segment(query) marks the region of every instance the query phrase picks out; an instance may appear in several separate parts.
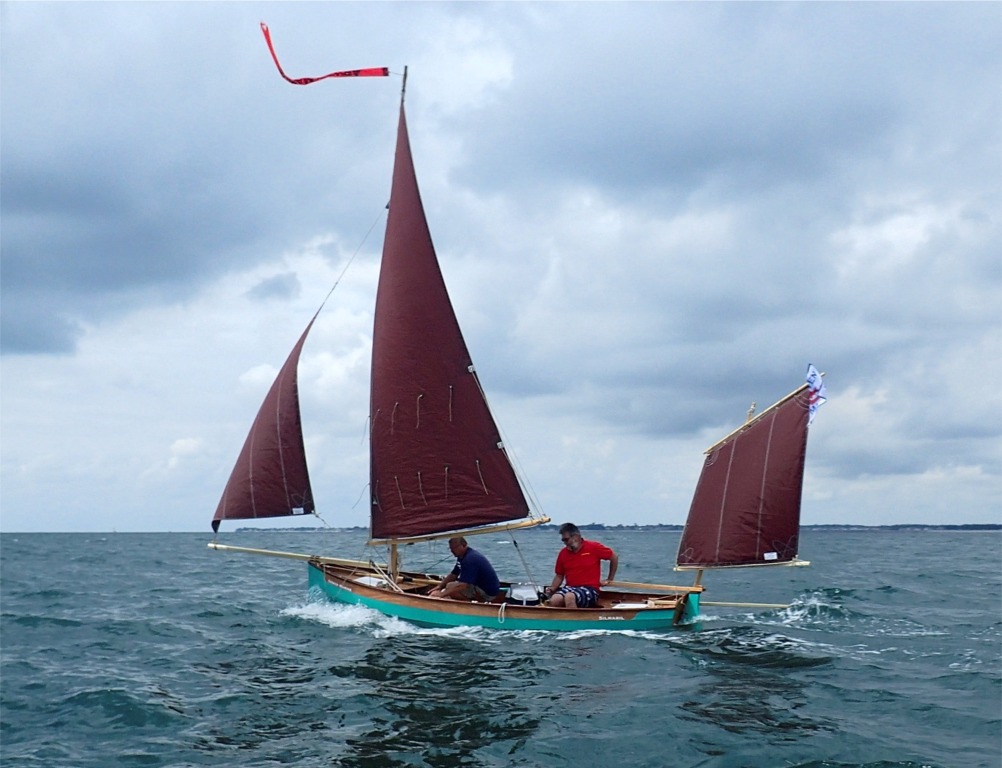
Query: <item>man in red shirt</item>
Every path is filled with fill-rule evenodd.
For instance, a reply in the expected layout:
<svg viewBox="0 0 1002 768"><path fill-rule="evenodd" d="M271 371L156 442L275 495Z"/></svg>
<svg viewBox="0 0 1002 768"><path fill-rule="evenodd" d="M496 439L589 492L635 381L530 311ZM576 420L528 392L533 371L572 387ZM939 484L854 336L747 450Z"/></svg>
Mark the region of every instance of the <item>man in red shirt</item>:
<svg viewBox="0 0 1002 768"><path fill-rule="evenodd" d="M565 546L560 552L556 562L554 579L544 593L549 599L548 604L552 607L579 608L596 607L601 584L613 581L618 565L618 557L612 549L600 543L583 539L577 526L571 523L565 523L558 529ZM601 560L610 560L608 579L604 583L601 579Z"/></svg>

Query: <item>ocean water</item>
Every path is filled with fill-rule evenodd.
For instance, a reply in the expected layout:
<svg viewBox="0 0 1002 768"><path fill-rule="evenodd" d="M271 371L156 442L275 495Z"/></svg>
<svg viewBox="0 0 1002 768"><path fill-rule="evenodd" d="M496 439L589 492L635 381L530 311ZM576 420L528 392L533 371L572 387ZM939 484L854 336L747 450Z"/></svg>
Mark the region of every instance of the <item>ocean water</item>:
<svg viewBox="0 0 1002 768"><path fill-rule="evenodd" d="M207 550L211 534L4 534L0 539L0 760L4 767L107 766L634 766L750 767L921 766L965 768L1002 766L1002 537L1001 533L804 531L801 552L814 566L708 573L706 600L790 601L790 608L771 610L706 608L698 625L665 633L598 632L564 633L421 629L362 609L308 601L305 563ZM593 535L619 551L622 579L688 583L690 577L670 571L678 533L618 531ZM219 537L223 543L355 557L364 553L359 532L272 532L234 532ZM520 550L536 580L548 580L560 540L552 530L519 534ZM526 581L519 554L507 538L486 536L475 541L507 579ZM444 542L407 548L405 566L446 570L452 565Z"/></svg>

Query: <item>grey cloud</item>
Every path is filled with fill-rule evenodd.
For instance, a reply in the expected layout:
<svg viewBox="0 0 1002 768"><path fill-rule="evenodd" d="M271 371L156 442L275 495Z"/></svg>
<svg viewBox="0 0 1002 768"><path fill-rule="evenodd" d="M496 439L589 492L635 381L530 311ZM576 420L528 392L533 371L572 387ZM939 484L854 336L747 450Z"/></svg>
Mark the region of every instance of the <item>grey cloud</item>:
<svg viewBox="0 0 1002 768"><path fill-rule="evenodd" d="M299 295L301 287L298 277L295 273L286 273L275 275L260 282L247 292L255 299L286 299L293 298Z"/></svg>
<svg viewBox="0 0 1002 768"><path fill-rule="evenodd" d="M18 365L46 366L87 354L76 342L138 308L171 308L231 272L273 264L248 294L264 309L317 290L277 263L282 256L329 237L325 258L344 258L383 211L388 187L400 79L293 87L278 78L256 25L266 18L290 75L316 74L341 66L412 64L407 105L417 168L445 275L487 392L632 443L678 444L741 420L752 398L762 407L797 385L808 361L828 371L832 401L821 414L817 474L842 481L868 477L899 478L889 494L942 467L965 467L985 487L999 476L999 399L1002 260L1002 22L997 5L982 3L658 3L72 4L0 3L3 101L0 153L2 352L19 354ZM238 369L265 365L257 348ZM980 493L982 518L999 496ZM473 96L444 93L458 82Z"/></svg>

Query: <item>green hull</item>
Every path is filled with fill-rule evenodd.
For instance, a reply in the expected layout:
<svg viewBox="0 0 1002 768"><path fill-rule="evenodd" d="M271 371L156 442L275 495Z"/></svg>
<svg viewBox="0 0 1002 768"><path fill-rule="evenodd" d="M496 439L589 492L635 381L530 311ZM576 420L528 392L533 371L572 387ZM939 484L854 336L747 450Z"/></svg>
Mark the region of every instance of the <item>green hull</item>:
<svg viewBox="0 0 1002 768"><path fill-rule="evenodd" d="M383 614L402 619L420 626L440 628L461 627L481 627L498 630L536 630L559 631L590 630L664 630L695 622L699 611L699 593L689 594L681 611L671 608L621 608L572 610L498 604L470 603L432 598L416 595L402 595L359 585L327 579L322 570L311 563L308 567L308 580L311 593L319 593L334 602L364 606Z"/></svg>

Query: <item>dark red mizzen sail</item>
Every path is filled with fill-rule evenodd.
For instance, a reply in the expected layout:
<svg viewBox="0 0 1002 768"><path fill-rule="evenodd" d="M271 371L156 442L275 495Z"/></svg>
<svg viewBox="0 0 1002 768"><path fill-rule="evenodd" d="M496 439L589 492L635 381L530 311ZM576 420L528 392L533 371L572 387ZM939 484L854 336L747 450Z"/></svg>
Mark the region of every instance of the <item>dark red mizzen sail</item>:
<svg viewBox="0 0 1002 768"><path fill-rule="evenodd" d="M800 512L808 423L808 397L805 386L763 412L747 426L712 449L706 457L679 546L677 565L683 567L717 567L784 563L795 559L798 553Z"/></svg>
<svg viewBox="0 0 1002 768"><path fill-rule="evenodd" d="M288 357L267 395L252 426L225 488L212 522L212 529L217 532L221 520L277 517L314 512L314 505L303 441L299 403L297 367L303 345L313 324L311 320Z"/></svg>
<svg viewBox="0 0 1002 768"><path fill-rule="evenodd" d="M472 368L472 362L447 293L425 217L413 165L404 110L401 103L391 195L375 311L371 387L371 534L373 538L400 538L468 528L527 517L529 509Z"/></svg>

